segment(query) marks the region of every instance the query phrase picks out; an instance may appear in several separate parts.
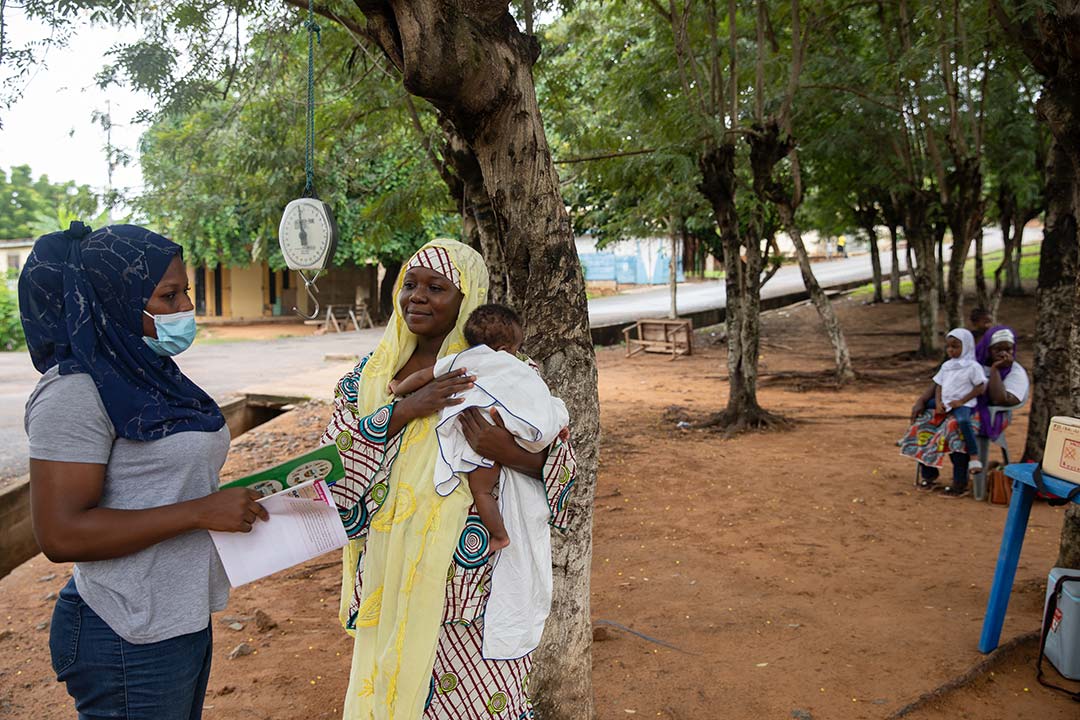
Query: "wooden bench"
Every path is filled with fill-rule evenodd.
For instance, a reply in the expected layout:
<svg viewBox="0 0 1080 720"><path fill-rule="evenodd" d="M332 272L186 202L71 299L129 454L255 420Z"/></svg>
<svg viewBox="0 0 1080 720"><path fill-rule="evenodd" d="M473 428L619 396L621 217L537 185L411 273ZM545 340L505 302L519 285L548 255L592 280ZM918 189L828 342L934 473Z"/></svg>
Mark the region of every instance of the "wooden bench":
<svg viewBox="0 0 1080 720"><path fill-rule="evenodd" d="M364 303L352 307L345 305L328 305L324 319L307 321L306 324L316 324L321 325L324 332L328 332L332 329L336 332L342 332L348 329L349 322L355 331L359 331L363 327L374 328L374 323Z"/></svg>
<svg viewBox="0 0 1080 720"><path fill-rule="evenodd" d="M692 322L687 319L645 319L623 329L624 340L626 345L626 358L640 352L646 352L670 354L673 360L679 355L692 355ZM636 337L631 336L636 333Z"/></svg>

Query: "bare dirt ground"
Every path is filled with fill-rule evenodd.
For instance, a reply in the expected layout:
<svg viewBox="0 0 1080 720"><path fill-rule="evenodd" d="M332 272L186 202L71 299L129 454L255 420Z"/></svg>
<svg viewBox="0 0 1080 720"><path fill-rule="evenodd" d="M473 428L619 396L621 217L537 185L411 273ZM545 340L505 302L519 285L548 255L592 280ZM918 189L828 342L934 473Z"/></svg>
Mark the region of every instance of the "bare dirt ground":
<svg viewBox="0 0 1080 720"><path fill-rule="evenodd" d="M709 346L707 330L694 356L672 362L660 355L624 359L621 347L598 350L604 438L595 512L592 606L594 625L593 666L598 718L733 719L886 718L985 659L976 647L1006 509L917 491L912 487L913 464L896 452L912 400L930 374L932 364L901 359L917 343L914 306L903 304L868 307L847 299L838 306L862 380L839 391L815 379L774 374L828 370L832 355L812 307L770 312L765 318L760 402L794 422L787 432L755 433L727 440L709 432L677 429L669 420L676 405L694 420L722 408L726 399L723 345ZM327 557L235 591L229 609L214 620L217 645L205 716L208 720L338 718L351 645L335 621L340 564ZM69 570L37 556L0 583L0 718L70 718L69 700L49 674L46 626L53 602L46 595L59 589ZM1076 705L1035 683L1032 644L1026 642L965 685L905 715L917 719L1076 718ZM1061 509L1035 506L1002 641L1036 630L1048 571L1056 558ZM236 439L226 469L230 478L302 449L317 440L327 409L313 403ZM1002 319L1020 330L1021 360L1030 368L1033 300L1005 301ZM1026 417L1022 412L1008 433L1016 453L1022 447ZM260 633L252 619L257 609L268 613L278 627ZM229 661L227 655L243 641L258 652Z"/></svg>
<svg viewBox="0 0 1080 720"><path fill-rule="evenodd" d="M289 337L311 336L318 333L320 326L314 325L306 325L299 319L294 322L256 322L241 324L218 324L202 323L199 327L199 338L216 341L255 340L265 340Z"/></svg>

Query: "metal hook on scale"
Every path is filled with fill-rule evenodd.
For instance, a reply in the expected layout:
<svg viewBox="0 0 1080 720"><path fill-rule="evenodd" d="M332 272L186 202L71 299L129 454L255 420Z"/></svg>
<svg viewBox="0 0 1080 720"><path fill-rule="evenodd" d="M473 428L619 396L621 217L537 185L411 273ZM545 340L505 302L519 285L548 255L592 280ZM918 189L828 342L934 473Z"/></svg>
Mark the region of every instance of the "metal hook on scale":
<svg viewBox="0 0 1080 720"><path fill-rule="evenodd" d="M318 290L315 280L317 277L317 272L310 280L301 270L297 270L298 275L303 279L306 291L309 297L314 304L314 309L311 315L306 315L294 306L293 311L299 316L307 320L313 320L317 319L320 313L320 303L317 296Z"/></svg>
<svg viewBox="0 0 1080 720"><path fill-rule="evenodd" d="M325 270L333 261L338 239L338 230L331 207L317 198L314 188L314 40L319 28L314 20L314 0L308 0L308 20L305 26L308 32L307 122L305 150L305 181L304 195L287 204L279 224L278 239L286 265L297 272L304 281L305 289L314 306L313 314L307 316L294 306L293 311L305 320L317 320L321 306L317 297L318 289L315 283L320 271ZM310 279L304 272L312 273Z"/></svg>

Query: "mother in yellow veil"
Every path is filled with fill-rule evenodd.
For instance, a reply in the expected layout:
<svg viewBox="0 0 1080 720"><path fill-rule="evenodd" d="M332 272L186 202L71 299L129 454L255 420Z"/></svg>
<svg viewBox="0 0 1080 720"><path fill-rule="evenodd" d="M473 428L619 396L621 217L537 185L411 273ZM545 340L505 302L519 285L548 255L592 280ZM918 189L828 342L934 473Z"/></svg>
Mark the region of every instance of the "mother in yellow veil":
<svg viewBox="0 0 1080 720"><path fill-rule="evenodd" d="M407 398L395 399L388 391L389 382L434 365L439 358L467 349L462 329L471 311L487 301L488 275L482 257L468 246L449 239L426 244L404 265L396 287L394 312L378 348L337 383L335 409L324 439L337 445L347 476L332 489L351 541L345 550L340 618L355 641L343 718L347 720L416 720L420 718L464 720L493 717L516 720L531 716L528 655L514 660L485 660L482 655L483 614L490 589L489 536L477 514L466 482L445 498L437 494L432 480L438 446L434 425L440 410L459 401L454 396L473 381L465 369L437 378ZM476 422L469 439L483 456L537 478L545 487L554 528L564 528L567 495L573 483L575 465L570 445L559 440L543 453L529 453L518 446L508 432L497 425Z"/></svg>

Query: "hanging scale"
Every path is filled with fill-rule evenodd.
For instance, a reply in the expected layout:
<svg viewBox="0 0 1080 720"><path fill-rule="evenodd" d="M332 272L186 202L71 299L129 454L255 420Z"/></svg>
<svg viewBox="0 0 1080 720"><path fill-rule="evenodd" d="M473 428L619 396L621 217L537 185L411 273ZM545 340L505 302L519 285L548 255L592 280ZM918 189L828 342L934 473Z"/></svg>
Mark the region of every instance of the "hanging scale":
<svg viewBox="0 0 1080 720"><path fill-rule="evenodd" d="M294 306L293 311L302 317L310 320L318 318L320 305L317 296L316 281L318 274L332 262L338 238L338 230L330 206L318 199L314 189L314 41L320 30L314 19L313 0L309 0L309 15L305 26L308 31L308 59L307 114L305 165L306 177L304 196L289 202L283 213L279 226L279 244L287 266L298 273L304 282L306 292L315 305L311 315L305 315Z"/></svg>

